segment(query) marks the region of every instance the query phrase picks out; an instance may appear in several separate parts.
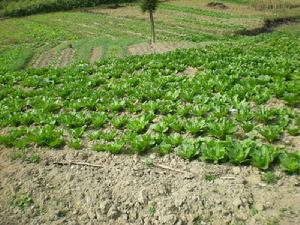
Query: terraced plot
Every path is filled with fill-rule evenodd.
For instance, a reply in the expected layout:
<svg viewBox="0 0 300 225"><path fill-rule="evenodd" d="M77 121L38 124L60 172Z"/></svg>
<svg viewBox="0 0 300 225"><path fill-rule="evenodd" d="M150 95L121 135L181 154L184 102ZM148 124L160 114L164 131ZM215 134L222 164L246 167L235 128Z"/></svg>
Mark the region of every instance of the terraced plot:
<svg viewBox="0 0 300 225"><path fill-rule="evenodd" d="M130 4L123 7L114 9L102 7L91 8L69 12L60 12L48 14L35 15L24 18L0 20L0 30L4 31L0 38L0 46L20 45L25 43L33 45L35 55L32 60L36 61L36 65L34 61L26 65L45 66L51 64L48 59L47 53L54 47L57 51L53 57L53 65L60 66L68 65L72 62L89 62L89 58L92 50L100 46L101 48L101 58L116 57L121 57L132 53L128 53L128 47L132 52L132 45L143 43L147 43L149 38L149 25L148 16L142 13L138 5ZM197 43L218 40L225 40L238 39L232 35L237 31L262 26L263 18L267 16L272 16L272 13L258 12L246 5L228 4L228 9L224 10L207 7L207 2L201 3L191 3L183 4L187 1L171 1L160 5L159 9L155 15L157 37L159 43L168 42L169 47L163 46L159 48L173 49L182 42L192 42ZM68 51L63 53L64 49L60 45L66 41L73 46L73 52ZM148 53L157 52L150 48L145 48L139 52ZM71 55L74 57L63 56L60 55ZM61 60L67 60L63 63Z"/></svg>

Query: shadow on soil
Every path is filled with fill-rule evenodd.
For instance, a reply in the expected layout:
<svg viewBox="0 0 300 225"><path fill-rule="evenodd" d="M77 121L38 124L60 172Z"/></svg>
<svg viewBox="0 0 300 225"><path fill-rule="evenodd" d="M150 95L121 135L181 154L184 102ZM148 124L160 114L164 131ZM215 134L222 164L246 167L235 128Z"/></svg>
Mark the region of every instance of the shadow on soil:
<svg viewBox="0 0 300 225"><path fill-rule="evenodd" d="M276 28L280 26L285 25L292 23L300 22L300 16L297 16L293 17L279 18L271 19L267 19L264 21L264 25L262 27L246 30L241 30L236 32L237 36L238 35L255 36L264 33L270 33L274 31L275 29Z"/></svg>

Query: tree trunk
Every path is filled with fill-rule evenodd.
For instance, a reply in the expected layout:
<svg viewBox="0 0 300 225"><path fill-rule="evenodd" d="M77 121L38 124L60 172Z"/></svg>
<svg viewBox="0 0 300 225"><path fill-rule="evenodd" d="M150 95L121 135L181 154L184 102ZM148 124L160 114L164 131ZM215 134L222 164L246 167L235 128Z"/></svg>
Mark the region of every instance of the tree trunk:
<svg viewBox="0 0 300 225"><path fill-rule="evenodd" d="M150 18L151 32L151 44L155 43L156 40L155 35L154 23L153 12L151 9L149 12Z"/></svg>

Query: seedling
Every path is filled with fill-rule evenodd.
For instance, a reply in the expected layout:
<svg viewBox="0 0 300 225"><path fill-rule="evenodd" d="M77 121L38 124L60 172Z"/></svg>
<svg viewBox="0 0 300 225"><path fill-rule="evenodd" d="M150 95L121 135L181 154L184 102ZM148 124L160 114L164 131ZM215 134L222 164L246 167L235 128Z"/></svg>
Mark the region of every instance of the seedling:
<svg viewBox="0 0 300 225"><path fill-rule="evenodd" d="M271 172L267 172L263 174L261 178L262 181L268 184L272 184L273 185L277 183L279 179L279 178L275 173Z"/></svg>
<svg viewBox="0 0 300 225"><path fill-rule="evenodd" d="M23 193L13 196L12 204L15 208L16 207L23 209L31 205L32 203L33 205L33 201L30 195L26 193Z"/></svg>
<svg viewBox="0 0 300 225"><path fill-rule="evenodd" d="M82 143L81 139L71 139L68 143L68 147L72 148L73 149L78 150L83 148L83 141Z"/></svg>

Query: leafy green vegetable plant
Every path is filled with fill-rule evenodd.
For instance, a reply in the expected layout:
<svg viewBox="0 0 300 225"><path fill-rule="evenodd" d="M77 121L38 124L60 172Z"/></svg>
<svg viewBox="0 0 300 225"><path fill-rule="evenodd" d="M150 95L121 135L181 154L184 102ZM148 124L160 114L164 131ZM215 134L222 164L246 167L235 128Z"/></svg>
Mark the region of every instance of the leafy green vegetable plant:
<svg viewBox="0 0 300 225"><path fill-rule="evenodd" d="M193 140L187 140L179 146L177 153L178 156L184 159L186 159L190 160L194 158L198 155L199 155L200 151L199 144L197 141Z"/></svg>
<svg viewBox="0 0 300 225"><path fill-rule="evenodd" d="M224 142L216 141L212 140L210 141L204 142L201 147L201 159L207 161L213 161L211 162L217 163L222 160L225 159L226 155L226 151Z"/></svg>
<svg viewBox="0 0 300 225"><path fill-rule="evenodd" d="M232 135L236 130L235 124L230 120L222 119L222 120L214 122L209 123L208 125L209 129L209 133L213 136L222 140L226 140L225 139L227 135Z"/></svg>
<svg viewBox="0 0 300 225"><path fill-rule="evenodd" d="M279 156L280 152L275 148L271 146L269 146L263 145L262 147L258 147L254 148L250 155L252 164L257 167L264 170L268 169L271 163Z"/></svg>
<svg viewBox="0 0 300 225"><path fill-rule="evenodd" d="M249 159L250 152L251 152L254 146L253 142L251 140L247 139L246 140L240 141L235 141L231 140L227 148L227 155L229 159L230 162L234 164L240 164L248 161Z"/></svg>
<svg viewBox="0 0 300 225"><path fill-rule="evenodd" d="M282 128L278 126L268 126L266 127L265 127L259 130L260 134L269 142L271 143L276 141L279 140L283 132Z"/></svg>
<svg viewBox="0 0 300 225"><path fill-rule="evenodd" d="M300 170L300 153L298 152L296 153L286 153L281 155L280 158L280 166L283 171L290 173L298 173Z"/></svg>

